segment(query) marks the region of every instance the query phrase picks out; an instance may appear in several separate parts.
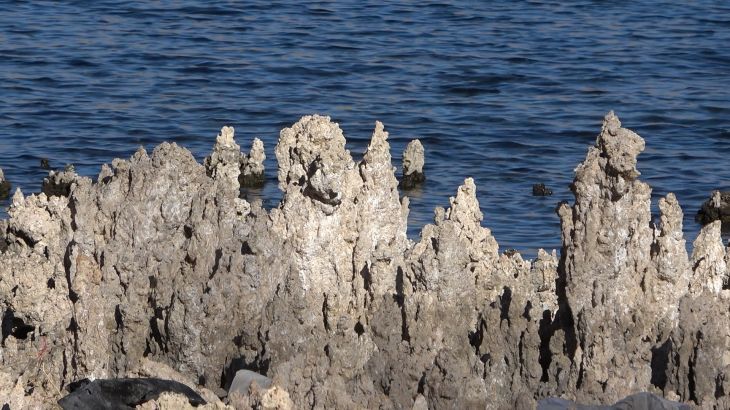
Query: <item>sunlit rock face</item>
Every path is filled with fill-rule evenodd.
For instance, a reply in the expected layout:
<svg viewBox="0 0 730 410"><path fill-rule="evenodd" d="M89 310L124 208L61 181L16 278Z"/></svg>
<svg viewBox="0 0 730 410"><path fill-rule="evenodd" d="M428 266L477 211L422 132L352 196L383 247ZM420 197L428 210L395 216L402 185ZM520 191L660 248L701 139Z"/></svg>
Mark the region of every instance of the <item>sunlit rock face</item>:
<svg viewBox="0 0 730 410"><path fill-rule="evenodd" d="M650 213L651 189L638 179L637 157L644 148L643 138L623 127L611 111L584 162L575 169L574 204L558 204L563 244L561 252L540 250L533 262L510 250L501 254L477 201L477 187L467 175L447 207L434 210L434 223L424 227L417 243L406 238L409 198L401 197L384 125L377 122L362 161L354 162L342 131L329 117L310 115L282 131L275 151L282 202L270 212L239 197L242 181L263 173L264 146L254 141L250 154L242 154L232 127L224 127L215 139L213 151L200 165L182 146L164 143L149 154L141 148L129 159L102 166L97 182L74 175L68 182L68 196L14 194L8 220L0 221L0 307L3 311L0 402L15 407L44 407L58 399L58 389L80 378L112 378L132 374L149 360L171 370L165 373L223 396L239 369L251 370L272 378L272 389L236 401L257 409L272 390L295 408L532 408L541 398L558 397L578 403L612 403L644 390L673 400L723 408L730 393L730 353L727 254L721 240L719 222L705 226L688 257L682 233L682 211L673 193L659 200L660 216L655 226ZM409 165L422 169L423 147L418 143L408 153Z"/></svg>

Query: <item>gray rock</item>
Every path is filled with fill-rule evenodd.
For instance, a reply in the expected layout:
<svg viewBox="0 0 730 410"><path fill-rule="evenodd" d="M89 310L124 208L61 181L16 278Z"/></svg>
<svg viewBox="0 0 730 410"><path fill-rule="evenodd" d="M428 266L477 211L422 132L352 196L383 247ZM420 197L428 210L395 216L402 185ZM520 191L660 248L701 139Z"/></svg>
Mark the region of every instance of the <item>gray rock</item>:
<svg viewBox="0 0 730 410"><path fill-rule="evenodd" d="M423 167L425 163L425 152L424 148L418 139L410 141L402 155L402 169L403 179L400 184L401 189L411 189L425 182L425 174L423 170Z"/></svg>
<svg viewBox="0 0 730 410"><path fill-rule="evenodd" d="M718 220L725 224L730 223L730 192L721 192L715 189L708 200L702 204L695 217L695 221L700 222L705 225Z"/></svg>
<svg viewBox="0 0 730 410"><path fill-rule="evenodd" d="M250 152L248 155L242 153L240 157L240 175L239 179L242 186L249 187L260 187L264 185L266 181L265 176L265 171L264 162L266 158L263 143L260 139L254 138Z"/></svg>
<svg viewBox="0 0 730 410"><path fill-rule="evenodd" d="M42 193L49 197L54 196L61 196L68 197L71 190L72 184L76 183L79 177L75 172L74 166L69 163L63 171L59 172L50 169L48 178L44 178L41 190Z"/></svg>
<svg viewBox="0 0 730 410"><path fill-rule="evenodd" d="M581 405L565 399L559 398L547 398L538 401L536 410L640 410L690 410L692 406L685 404L671 401L646 392L642 392L627 397L612 405Z"/></svg>
<svg viewBox="0 0 730 410"><path fill-rule="evenodd" d="M237 392L243 395L250 395L250 386L252 382L256 382L260 389L266 390L272 385L272 379L252 371L246 370L238 370L228 391L229 397L233 392Z"/></svg>

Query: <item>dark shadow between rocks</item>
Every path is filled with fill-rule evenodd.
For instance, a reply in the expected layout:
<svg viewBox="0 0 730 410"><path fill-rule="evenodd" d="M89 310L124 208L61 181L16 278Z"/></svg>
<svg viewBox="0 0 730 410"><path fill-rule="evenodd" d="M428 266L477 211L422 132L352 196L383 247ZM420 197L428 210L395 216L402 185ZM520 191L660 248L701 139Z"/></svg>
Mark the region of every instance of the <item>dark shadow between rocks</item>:
<svg viewBox="0 0 730 410"><path fill-rule="evenodd" d="M652 357L651 360L651 367L652 371L650 383L664 392L668 379L667 372L670 360L669 356L672 350L672 344L671 339L667 339L665 342L658 346L651 348Z"/></svg>

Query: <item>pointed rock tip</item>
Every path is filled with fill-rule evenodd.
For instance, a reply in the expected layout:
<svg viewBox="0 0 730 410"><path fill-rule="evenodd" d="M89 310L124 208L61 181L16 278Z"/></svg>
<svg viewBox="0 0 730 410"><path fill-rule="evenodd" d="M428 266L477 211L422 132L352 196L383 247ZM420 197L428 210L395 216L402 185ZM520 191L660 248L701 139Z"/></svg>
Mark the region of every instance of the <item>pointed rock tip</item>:
<svg viewBox="0 0 730 410"><path fill-rule="evenodd" d="M604 117L603 128L606 130L612 135L616 135L621 127L621 123L618 117L615 115L613 109Z"/></svg>
<svg viewBox="0 0 730 410"><path fill-rule="evenodd" d="M147 151L145 150L143 146L139 146L137 150L132 156L129 160L134 163L138 163L141 161L149 158ZM163 146L165 142L161 143L156 149L158 149Z"/></svg>
<svg viewBox="0 0 730 410"><path fill-rule="evenodd" d="M234 139L234 128L230 126L225 126L221 128L221 132L217 135L216 140L216 146L222 146L227 148L230 147L237 146Z"/></svg>
<svg viewBox="0 0 730 410"><path fill-rule="evenodd" d="M374 147L385 146L389 151L389 145L387 141L389 135L387 131L384 131L384 126L380 121L376 121L376 125L372 135L371 140L368 146L367 152L372 151Z"/></svg>
<svg viewBox="0 0 730 410"><path fill-rule="evenodd" d="M463 189L472 196L476 196L476 186L473 177L469 177L464 180L464 184L460 187L460 191L463 187Z"/></svg>
<svg viewBox="0 0 730 410"><path fill-rule="evenodd" d="M376 120L375 123L375 133L380 133L384 132L384 124L380 121ZM385 132L385 138L387 138L388 134L389 133Z"/></svg>
<svg viewBox="0 0 730 410"><path fill-rule="evenodd" d="M17 187L15 192L12 198L12 205L15 206L21 205L24 201L24 196L20 188L21 187Z"/></svg>

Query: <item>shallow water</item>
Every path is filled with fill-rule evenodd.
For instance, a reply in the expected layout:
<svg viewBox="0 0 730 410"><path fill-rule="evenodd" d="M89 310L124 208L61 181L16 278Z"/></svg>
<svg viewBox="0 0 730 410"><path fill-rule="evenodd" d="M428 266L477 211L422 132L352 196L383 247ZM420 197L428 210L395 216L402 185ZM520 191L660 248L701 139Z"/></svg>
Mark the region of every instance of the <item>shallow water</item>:
<svg viewBox="0 0 730 410"><path fill-rule="evenodd" d="M427 183L421 190L407 193L412 199L408 235L416 240L421 227L432 220L434 206L445 206L466 177L475 177L485 226L490 228L502 249L513 248L532 258L539 247L551 249L560 247L559 220L554 211L558 201L574 199L566 187L599 131L603 115L614 109L624 125L645 138L647 149L639 157L640 178L653 188L654 199L674 191L685 212L685 236L690 247L700 228L693 216L713 189L730 189L730 168L726 167L730 144L730 6L718 1L696 1L686 5L660 1L620 3L573 1L430 2L417 7L408 2L339 1L335 2L191 1L14 1L5 4L0 19L0 164L7 178L25 193L38 192L46 172L39 167L41 158L48 158L56 168L72 162L80 174L96 179L102 164L116 157L129 158L141 144L149 151L163 141L174 141L190 150L200 162L209 152L222 125L235 126L238 144L247 152L254 136L265 141L269 182L262 191L249 193L277 203L281 196L276 184L276 164L273 150L280 130L307 114L329 115L342 127L353 155L359 160L378 119L389 130L394 164L400 170L400 156L409 140L419 138L425 146ZM555 192L551 197L531 197L531 185L543 182ZM0 218L6 217L6 200L0 202Z"/></svg>

